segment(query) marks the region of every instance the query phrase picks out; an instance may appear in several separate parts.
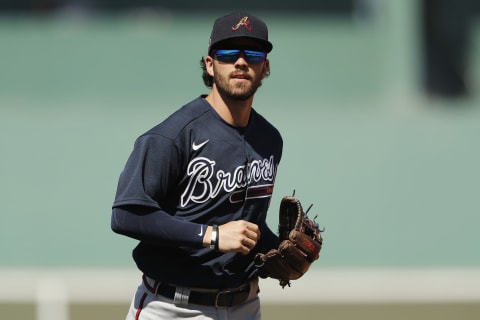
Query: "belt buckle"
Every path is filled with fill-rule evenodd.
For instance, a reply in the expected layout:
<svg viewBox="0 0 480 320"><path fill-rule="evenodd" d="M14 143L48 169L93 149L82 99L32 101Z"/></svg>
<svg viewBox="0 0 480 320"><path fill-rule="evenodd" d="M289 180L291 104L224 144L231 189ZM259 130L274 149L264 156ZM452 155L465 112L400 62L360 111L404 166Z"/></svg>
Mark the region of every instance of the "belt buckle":
<svg viewBox="0 0 480 320"><path fill-rule="evenodd" d="M231 307L233 303L232 291L230 290L226 290L217 292L215 298L215 308L225 309ZM230 296L230 304L227 304L223 302L223 304L221 304L219 303L219 299L222 295L226 295L229 294Z"/></svg>

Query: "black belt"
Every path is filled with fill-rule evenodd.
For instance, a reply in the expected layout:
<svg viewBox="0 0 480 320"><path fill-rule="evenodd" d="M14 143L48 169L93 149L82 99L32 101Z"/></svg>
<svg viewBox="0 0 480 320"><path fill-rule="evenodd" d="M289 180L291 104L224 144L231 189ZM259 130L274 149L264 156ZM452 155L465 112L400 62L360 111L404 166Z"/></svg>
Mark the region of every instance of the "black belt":
<svg viewBox="0 0 480 320"><path fill-rule="evenodd" d="M217 308L229 308L243 303L248 299L250 292L250 284L246 284L237 288L214 291L194 291L196 290L191 288L188 299L188 303L209 306L213 306ZM177 288L174 286L163 283L158 284L155 289L149 284L144 277L144 283L148 290L155 294L163 296L170 299L174 299Z"/></svg>

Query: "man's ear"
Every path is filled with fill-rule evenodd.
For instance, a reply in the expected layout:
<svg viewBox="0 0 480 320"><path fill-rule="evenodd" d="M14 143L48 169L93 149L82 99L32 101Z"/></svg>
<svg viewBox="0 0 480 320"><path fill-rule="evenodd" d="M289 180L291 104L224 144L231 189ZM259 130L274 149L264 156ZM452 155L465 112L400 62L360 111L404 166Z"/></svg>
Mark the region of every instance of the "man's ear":
<svg viewBox="0 0 480 320"><path fill-rule="evenodd" d="M206 71L210 74L209 75L213 77L214 76L213 65L213 58L209 56L207 56L204 58L205 60Z"/></svg>
<svg viewBox="0 0 480 320"><path fill-rule="evenodd" d="M267 58L264 62L264 64L262 72L262 79L263 79L269 76L270 72L270 64L268 59Z"/></svg>

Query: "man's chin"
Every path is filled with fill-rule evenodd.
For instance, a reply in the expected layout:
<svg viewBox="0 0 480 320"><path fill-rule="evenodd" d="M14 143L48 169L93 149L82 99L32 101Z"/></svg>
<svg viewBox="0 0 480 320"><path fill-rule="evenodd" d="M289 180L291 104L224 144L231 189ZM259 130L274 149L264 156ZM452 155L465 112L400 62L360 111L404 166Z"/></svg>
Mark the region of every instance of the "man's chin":
<svg viewBox="0 0 480 320"><path fill-rule="evenodd" d="M227 91L221 92L222 94L223 95L231 100L236 101L245 101L249 99L255 94L255 90L246 90L248 91L242 90L243 91L236 90L238 91Z"/></svg>
<svg viewBox="0 0 480 320"><path fill-rule="evenodd" d="M243 94L233 94L229 95L229 97L231 100L238 101L246 101L252 97L253 95L253 93L247 93Z"/></svg>

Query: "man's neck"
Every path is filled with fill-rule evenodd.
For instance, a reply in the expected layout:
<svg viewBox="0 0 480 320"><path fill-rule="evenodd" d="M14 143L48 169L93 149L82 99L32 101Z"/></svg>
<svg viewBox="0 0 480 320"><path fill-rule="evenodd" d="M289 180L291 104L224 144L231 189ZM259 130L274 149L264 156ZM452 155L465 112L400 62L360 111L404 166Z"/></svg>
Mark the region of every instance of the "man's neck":
<svg viewBox="0 0 480 320"><path fill-rule="evenodd" d="M223 98L216 90L212 90L209 95L205 98L224 121L234 126L240 127L244 127L248 125L249 120L253 101L253 97L243 101L239 101Z"/></svg>

